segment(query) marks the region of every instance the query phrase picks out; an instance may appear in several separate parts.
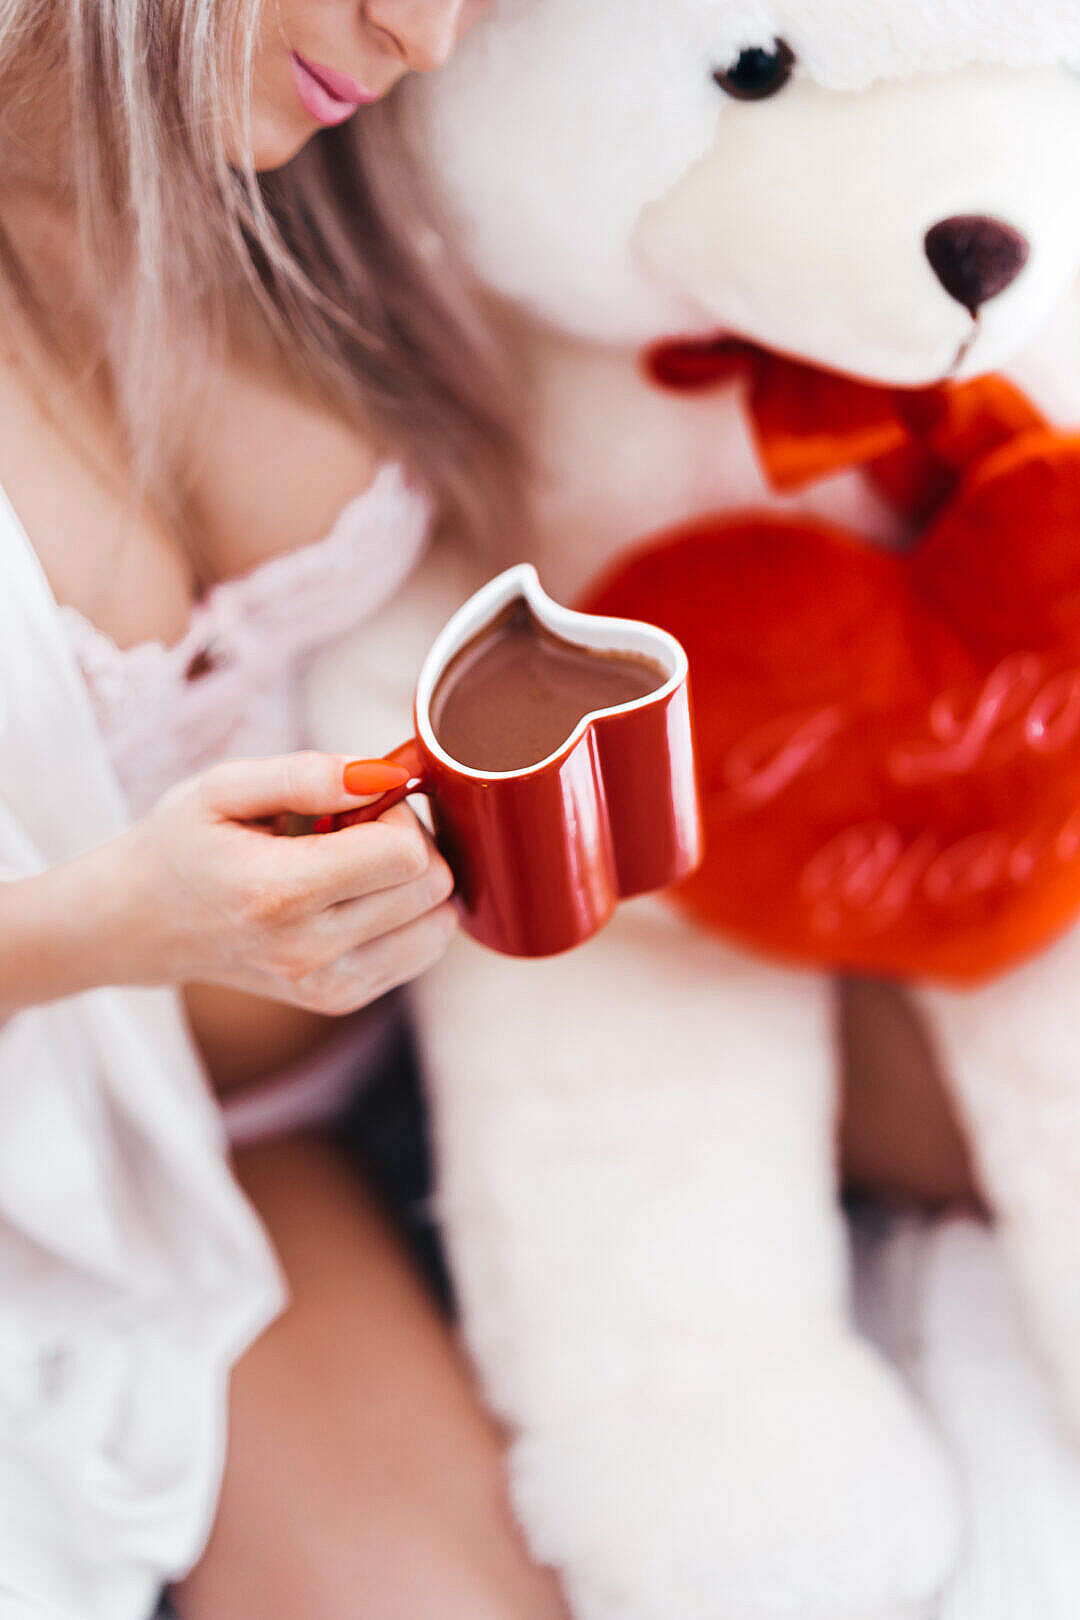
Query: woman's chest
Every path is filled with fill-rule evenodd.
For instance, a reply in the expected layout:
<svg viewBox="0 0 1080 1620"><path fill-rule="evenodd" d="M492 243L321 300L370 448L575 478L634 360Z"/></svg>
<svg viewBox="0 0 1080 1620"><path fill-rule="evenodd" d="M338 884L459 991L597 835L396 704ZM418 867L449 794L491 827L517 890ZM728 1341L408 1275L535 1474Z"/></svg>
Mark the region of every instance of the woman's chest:
<svg viewBox="0 0 1080 1620"><path fill-rule="evenodd" d="M377 464L372 446L320 407L296 398L283 387L236 373L221 374L207 387L182 498L175 503L180 519L169 522L150 502L136 499L123 454L105 413L84 399L49 408L16 376L0 373L0 480L34 544L58 601L74 608L121 649L152 641L172 647L183 639L202 598L223 581L248 574L272 558L315 543L331 529L341 510L370 484Z"/></svg>

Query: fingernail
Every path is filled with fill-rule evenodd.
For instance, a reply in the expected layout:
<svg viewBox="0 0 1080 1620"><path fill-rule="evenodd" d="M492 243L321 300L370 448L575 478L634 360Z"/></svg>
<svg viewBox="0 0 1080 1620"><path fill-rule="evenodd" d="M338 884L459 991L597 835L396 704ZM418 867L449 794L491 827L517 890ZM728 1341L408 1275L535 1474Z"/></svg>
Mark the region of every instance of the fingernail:
<svg viewBox="0 0 1080 1620"><path fill-rule="evenodd" d="M344 772L344 787L347 792L358 797L378 795L403 787L409 780L409 771L383 761L371 761L359 760L347 765Z"/></svg>

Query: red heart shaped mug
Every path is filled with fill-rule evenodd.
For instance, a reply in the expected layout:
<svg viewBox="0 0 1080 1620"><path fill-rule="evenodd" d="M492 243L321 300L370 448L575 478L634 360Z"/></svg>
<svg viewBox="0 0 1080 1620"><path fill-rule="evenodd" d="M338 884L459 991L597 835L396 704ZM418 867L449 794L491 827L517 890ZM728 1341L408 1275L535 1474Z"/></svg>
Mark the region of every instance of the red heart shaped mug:
<svg viewBox="0 0 1080 1620"><path fill-rule="evenodd" d="M409 782L362 810L337 819L337 826L372 819L410 794L423 793L430 801L437 843L455 874L457 900L466 932L498 952L522 958L555 955L587 941L607 923L620 900L671 886L692 873L702 860L703 844L691 728L687 657L675 637L644 622L585 614L560 606L544 593L534 567L522 564L498 576L466 602L436 639L420 673L414 705L415 737L386 758L409 771ZM432 714L454 669L518 607L526 610L541 632L571 657L634 662L653 673L647 691L627 701L587 708L545 757L512 769L490 769L455 758L441 740Z"/></svg>

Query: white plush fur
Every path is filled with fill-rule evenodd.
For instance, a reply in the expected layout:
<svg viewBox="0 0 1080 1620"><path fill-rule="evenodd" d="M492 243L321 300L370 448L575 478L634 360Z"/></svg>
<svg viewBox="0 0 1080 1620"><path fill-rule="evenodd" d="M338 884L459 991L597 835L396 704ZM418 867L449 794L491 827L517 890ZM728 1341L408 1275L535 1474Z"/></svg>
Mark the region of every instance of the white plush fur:
<svg viewBox="0 0 1080 1620"><path fill-rule="evenodd" d="M965 1553L934 1620L1074 1620L1080 1588L1080 1451L1070 1442L1053 1407L1052 1390L1032 1352L994 1233L971 1220L947 1217L929 1220L911 1214L883 1221L876 1214L857 1221L856 1270L861 1323L910 1376L947 1445L960 1480L965 1506Z"/></svg>
<svg viewBox="0 0 1080 1620"><path fill-rule="evenodd" d="M899 1381L852 1328L834 1162L836 1075L830 984L743 957L648 901L625 909L603 937L566 959L532 964L493 958L464 941L417 995L436 1110L441 1206L469 1344L490 1399L511 1428L514 1499L536 1552L562 1569L577 1620L908 1620L931 1615L957 1560L962 1532L946 1457ZM1066 296L1080 269L1080 78L1080 11L1058 0L507 0L450 69L415 96L416 141L480 274L521 309L538 402L538 566L550 591L569 597L615 552L659 525L721 507L772 500L754 460L737 390L679 400L649 390L634 363L637 345L670 335L729 330L829 367L910 384L1010 364L1054 414L1080 419L1080 317ZM974 997L919 992L998 1214L1032 1336L1053 1376L1059 1406L1080 1424L1080 1030L1074 1010L1080 948L1075 938ZM407 732L411 686L430 638L484 571L446 548L359 643L325 660L312 679L315 728L328 747L390 747ZM1029 269L975 324L936 281L922 249L926 231L941 218L976 211L1011 222L1033 245ZM776 99L747 106L725 99L711 72L780 33L801 58L793 83ZM839 478L800 499L889 543L898 527L857 478Z"/></svg>

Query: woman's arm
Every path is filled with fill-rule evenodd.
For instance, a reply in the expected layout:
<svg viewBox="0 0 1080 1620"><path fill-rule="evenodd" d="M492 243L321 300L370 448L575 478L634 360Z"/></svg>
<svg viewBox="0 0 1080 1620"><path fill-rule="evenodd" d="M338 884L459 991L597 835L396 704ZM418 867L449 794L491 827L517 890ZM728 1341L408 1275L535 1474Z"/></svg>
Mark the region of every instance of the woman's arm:
<svg viewBox="0 0 1080 1620"><path fill-rule="evenodd" d="M137 982L141 976L133 965L148 958L147 920L137 902L135 875L122 839L69 862L31 877L0 883L0 1021L26 1007L51 1001L103 984Z"/></svg>

